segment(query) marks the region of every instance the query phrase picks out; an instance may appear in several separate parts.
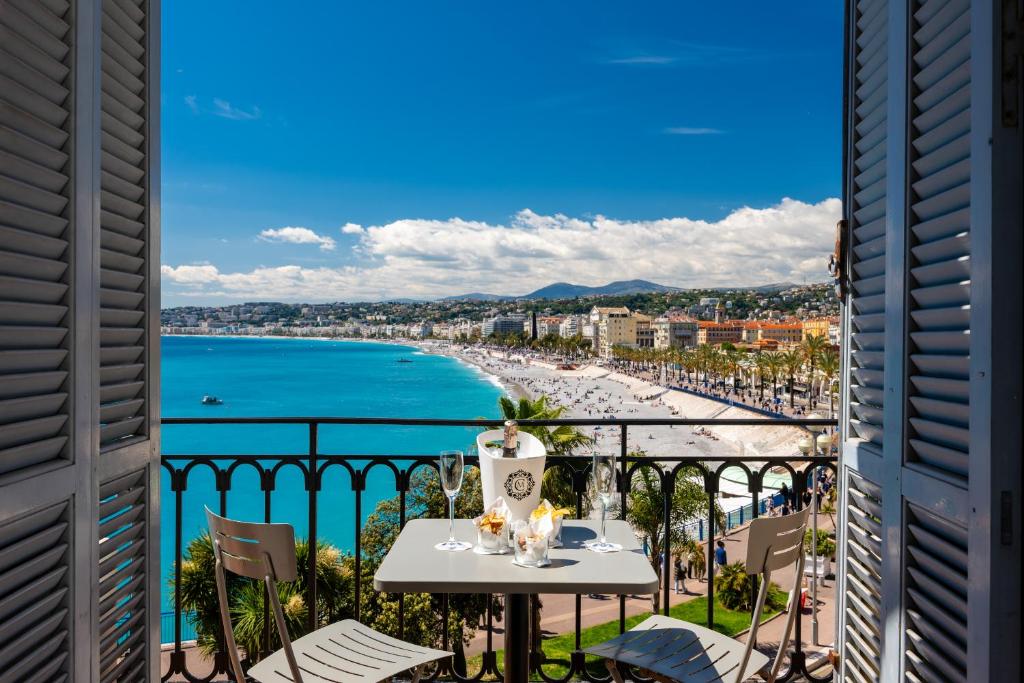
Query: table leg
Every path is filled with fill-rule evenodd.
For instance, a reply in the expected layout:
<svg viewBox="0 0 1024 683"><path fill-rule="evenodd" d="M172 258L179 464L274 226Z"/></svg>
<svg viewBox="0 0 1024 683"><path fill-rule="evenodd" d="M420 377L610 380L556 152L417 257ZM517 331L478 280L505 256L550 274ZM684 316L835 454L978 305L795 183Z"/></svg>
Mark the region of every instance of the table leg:
<svg viewBox="0 0 1024 683"><path fill-rule="evenodd" d="M505 594L504 665L504 683L526 683L529 678L529 619L530 611L528 594Z"/></svg>

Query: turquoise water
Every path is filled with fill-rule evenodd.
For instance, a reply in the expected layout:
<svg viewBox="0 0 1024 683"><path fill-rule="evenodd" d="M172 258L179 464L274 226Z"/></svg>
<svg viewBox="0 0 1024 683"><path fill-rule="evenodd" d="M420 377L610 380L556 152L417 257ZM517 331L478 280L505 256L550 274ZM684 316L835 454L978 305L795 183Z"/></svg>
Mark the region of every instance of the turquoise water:
<svg viewBox="0 0 1024 683"><path fill-rule="evenodd" d="M346 416L472 418L497 416L497 398L504 392L485 375L450 358L423 354L413 347L366 343L284 339L173 337L162 338L162 415L166 417L224 416ZM162 432L163 454L307 454L309 430L303 425L164 425ZM473 441L475 430L457 427L321 426L319 436L320 454L433 454L445 449L465 449ZM325 473L318 508L318 535L346 551L354 547L356 521L351 480L343 469L335 467ZM308 499L299 470L291 466L280 470L271 499L271 521L291 523L300 537L308 530ZM216 510L220 500L209 467L196 467L190 472L182 503L183 547L205 527L204 504ZM264 521L264 496L254 468L242 466L235 471L227 497L228 515L241 520ZM166 469L162 476L161 563L169 578L174 556L174 495ZM382 466L371 471L361 500L364 520L379 500L396 494L394 474ZM215 395L224 401L220 406L200 405L203 394ZM166 586L163 593L164 610L170 609ZM413 363L398 363L399 358L411 359Z"/></svg>

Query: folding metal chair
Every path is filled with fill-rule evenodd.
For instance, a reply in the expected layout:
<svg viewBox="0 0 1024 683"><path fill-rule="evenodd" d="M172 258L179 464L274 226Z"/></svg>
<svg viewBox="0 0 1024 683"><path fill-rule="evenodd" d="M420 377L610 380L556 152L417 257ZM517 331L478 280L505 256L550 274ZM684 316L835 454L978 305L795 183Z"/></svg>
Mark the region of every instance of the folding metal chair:
<svg viewBox="0 0 1024 683"><path fill-rule="evenodd" d="M603 657L616 683L624 683L616 661L651 672L659 680L709 683L731 679L739 683L758 673L770 683L774 681L784 656L798 611L803 559L803 543L808 511L804 510L791 515L755 519L750 523L745 570L750 575L760 575L761 583L745 644L710 629L666 616L654 615L624 634L599 645L584 649L586 653ZM778 653L770 669L766 669L770 657L753 649L772 572L795 563L794 582L789 603L790 607Z"/></svg>
<svg viewBox="0 0 1024 683"><path fill-rule="evenodd" d="M351 619L325 626L292 642L288 634L276 586L276 581L291 581L297 578L294 532L290 525L240 522L220 517L207 508L206 512L216 560L216 579L220 612L229 655L237 683L246 683L246 675L242 668L232 626L226 586L225 570L241 576L265 581L274 617L283 647L249 669L248 676L261 683L367 683L381 681L407 670L413 670L412 683L417 683L426 664L452 655L452 653L418 646L384 635Z"/></svg>

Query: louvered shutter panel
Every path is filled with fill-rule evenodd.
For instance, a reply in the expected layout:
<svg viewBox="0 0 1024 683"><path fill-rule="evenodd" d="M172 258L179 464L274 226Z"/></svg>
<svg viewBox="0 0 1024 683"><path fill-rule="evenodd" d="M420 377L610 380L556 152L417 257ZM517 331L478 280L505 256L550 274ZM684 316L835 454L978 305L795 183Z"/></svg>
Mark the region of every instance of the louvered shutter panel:
<svg viewBox="0 0 1024 683"><path fill-rule="evenodd" d="M0 524L0 681L63 681L69 677L69 611L70 607L69 572L70 539L67 502L33 512L20 518Z"/></svg>
<svg viewBox="0 0 1024 683"><path fill-rule="evenodd" d="M847 679L863 683L878 680L880 676L881 644L882 541L881 536L882 500L880 487L866 479L848 471L846 482L847 490L845 550L844 555L845 573L843 622L844 626L842 655L843 673Z"/></svg>
<svg viewBox="0 0 1024 683"><path fill-rule="evenodd" d="M146 433L146 403L147 397L146 354L147 223L147 107L145 98L146 78L146 16L143 3L132 0L102 0L101 146L100 333L100 439L102 447L107 448Z"/></svg>
<svg viewBox="0 0 1024 683"><path fill-rule="evenodd" d="M968 471L968 443L970 315L970 4L968 0L932 0L916 5L912 24L912 77L911 182L909 314L909 450L906 459L966 483Z"/></svg>
<svg viewBox="0 0 1024 683"><path fill-rule="evenodd" d="M912 681L967 681L967 592L968 586L966 529L910 505L906 515L905 540L907 578L905 603L906 653L906 678Z"/></svg>
<svg viewBox="0 0 1024 683"><path fill-rule="evenodd" d="M879 473L883 454L887 336L897 331L886 326L888 283L897 275L887 269L889 230L888 193L891 142L889 112L892 85L889 75L889 44L890 0L858 0L850 3L847 27L849 34L846 128L846 215L849 226L849 294L846 303L846 375L844 456L841 466L842 495L839 542L840 567L837 608L837 648L841 655L840 673L843 679L865 683L881 677L882 641L882 499Z"/></svg>
<svg viewBox="0 0 1024 683"><path fill-rule="evenodd" d="M99 553L98 582L100 681L132 681L144 678L146 645L147 587L146 571L147 519L146 501L147 475L145 469L102 484L99 493Z"/></svg>
<svg viewBox="0 0 1024 683"><path fill-rule="evenodd" d="M885 304L886 152L887 94L887 0L861 0L856 3L854 63L853 69L852 176L852 213L850 334L850 421L853 434L880 449L882 444Z"/></svg>
<svg viewBox="0 0 1024 683"><path fill-rule="evenodd" d="M848 301L850 368L843 409L848 421L843 457L846 487L843 492L838 633L846 680L1020 680L1020 631L1021 357L1019 349L1024 156L1019 47L1011 41L1019 34L1018 4L952 0L888 1L888 99L884 271L872 269L862 233L870 194L865 194L862 96L865 49L880 37L863 35L872 3L854 1L848 20L848 76L845 208L851 228L851 294ZM884 364L881 369L884 427L873 439L865 397L865 370L876 357L864 353L864 287L860 279L884 272L881 331ZM870 587L863 578L878 576L880 619L874 622ZM880 655L877 670L870 662L877 642Z"/></svg>
<svg viewBox="0 0 1024 683"><path fill-rule="evenodd" d="M68 3L61 1L3 0L0 4L0 481L65 464L68 456L68 271L71 259L68 247L70 118L73 104L70 96L71 32Z"/></svg>

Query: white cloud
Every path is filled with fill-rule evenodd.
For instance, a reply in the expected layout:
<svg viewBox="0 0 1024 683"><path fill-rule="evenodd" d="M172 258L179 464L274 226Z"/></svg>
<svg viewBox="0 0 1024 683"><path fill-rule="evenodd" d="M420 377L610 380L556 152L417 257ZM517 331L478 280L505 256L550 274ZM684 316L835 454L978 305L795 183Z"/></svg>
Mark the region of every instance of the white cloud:
<svg viewBox="0 0 1024 683"><path fill-rule="evenodd" d="M232 106L228 101L214 98L213 103L215 108L213 113L220 117L235 120L253 120L261 118L262 113L259 107L254 106L251 110L247 110Z"/></svg>
<svg viewBox="0 0 1024 683"><path fill-rule="evenodd" d="M364 234L365 232L364 228L361 225L353 223L345 223L340 229L343 234Z"/></svg>
<svg viewBox="0 0 1024 683"><path fill-rule="evenodd" d="M199 108L196 95L188 95L184 97L184 101L187 107L191 110L193 114L199 114Z"/></svg>
<svg viewBox="0 0 1024 683"><path fill-rule="evenodd" d="M704 127L668 127L663 130L664 134L675 135L714 135L723 133L723 131L719 129Z"/></svg>
<svg viewBox="0 0 1024 683"><path fill-rule="evenodd" d="M525 208L504 225L454 218L443 220L407 219L364 228L353 251L358 265L310 268L294 265L256 268L247 272L222 272L211 264L162 267L168 294L236 300L271 299L293 301L373 300L402 297L430 298L476 291L522 294L559 280L597 286L613 280L640 278L682 287L755 285L783 281L820 281L827 278L826 260L833 247L834 226L841 213L840 200L834 198L811 204L787 198L772 207L736 209L717 222L678 217L653 220L626 220L597 216L591 219L539 214Z"/></svg>
<svg viewBox="0 0 1024 683"><path fill-rule="evenodd" d="M277 229L265 229L259 233L259 238L265 241L274 242L281 242L297 244L317 244L324 251L331 251L335 249L336 243L334 239L328 236L320 235L308 228L289 226Z"/></svg>

